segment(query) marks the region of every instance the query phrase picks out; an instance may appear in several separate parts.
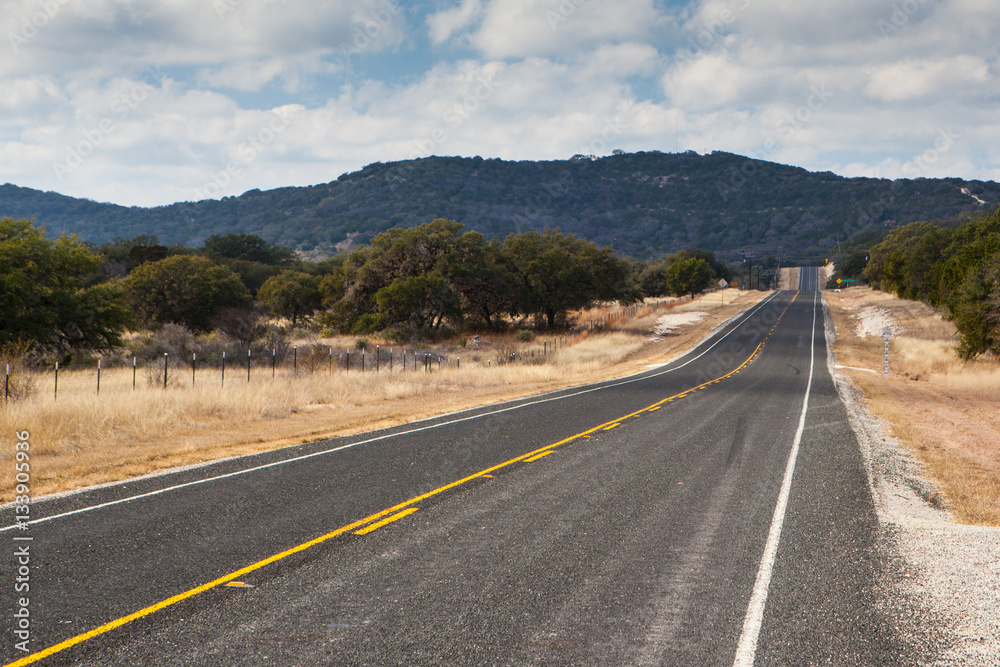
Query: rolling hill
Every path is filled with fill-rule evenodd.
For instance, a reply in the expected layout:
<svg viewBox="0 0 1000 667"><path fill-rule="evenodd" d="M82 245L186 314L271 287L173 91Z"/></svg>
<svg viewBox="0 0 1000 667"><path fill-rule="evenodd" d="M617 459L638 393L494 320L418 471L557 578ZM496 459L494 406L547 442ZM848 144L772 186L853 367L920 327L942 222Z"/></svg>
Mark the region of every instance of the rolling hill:
<svg viewBox="0 0 1000 667"><path fill-rule="evenodd" d="M390 227L419 225L441 216L459 221L491 238L553 226L632 256L652 258L683 248L700 247L724 253L742 247L781 248L792 260L820 257L847 238L876 238L892 227L918 220L955 222L973 213L991 211L1000 203L1000 183L952 179L896 180L842 177L720 152L710 154L644 152L597 158L581 156L559 161L508 161L480 158L436 157L393 163L376 163L326 184L247 192L240 196L150 208L117 206L9 185L0 186L0 216L33 217L51 233L70 233L96 243L154 233L163 243L197 245L212 234L253 233L271 242L302 250L329 252L368 240L372 235Z"/></svg>

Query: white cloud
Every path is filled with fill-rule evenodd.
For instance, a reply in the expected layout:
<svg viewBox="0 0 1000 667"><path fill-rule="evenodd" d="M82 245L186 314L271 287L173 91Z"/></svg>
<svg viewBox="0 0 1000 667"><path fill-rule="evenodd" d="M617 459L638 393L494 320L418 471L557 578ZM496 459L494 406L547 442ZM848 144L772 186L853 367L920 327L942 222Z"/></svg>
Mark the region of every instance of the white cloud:
<svg viewBox="0 0 1000 667"><path fill-rule="evenodd" d="M711 109L737 103L761 76L762 72L743 65L724 52L706 54L693 61L673 68L664 76L663 83L665 91L673 102L687 109Z"/></svg>
<svg viewBox="0 0 1000 667"><path fill-rule="evenodd" d="M663 59L657 49L651 45L633 42L612 45L602 45L582 58L587 75L604 80L612 80L624 77L647 77L654 76L664 68Z"/></svg>
<svg viewBox="0 0 1000 667"><path fill-rule="evenodd" d="M558 56L582 48L592 48L603 43L626 41L644 41L654 36L656 29L666 21L650 0L622 0L612 3L589 0L565 0L558 2L547 0L485 0L485 7L478 1L464 0L460 6L434 15L428 20L434 42L461 38L489 59L541 56Z"/></svg>
<svg viewBox="0 0 1000 667"><path fill-rule="evenodd" d="M961 94L961 90L974 90L990 81L992 77L987 63L978 58L963 55L941 60L907 61L891 63L872 69L865 90L866 94L875 99L889 102L914 101L929 97L939 97L950 93Z"/></svg>
<svg viewBox="0 0 1000 667"><path fill-rule="evenodd" d="M388 0L337 0L311 4L302 0L171 0L52 0L51 4L59 9L39 27L31 22L41 5L34 0L7 0L0 24L0 34L14 33L19 40L14 59L7 64L19 71L94 68L109 71L156 65L162 67L181 65L215 67L234 62L246 64L267 59L298 68L297 55L318 53L332 56L352 51L375 53L400 46L408 28L403 10ZM21 37L26 21L31 25L26 37Z"/></svg>
<svg viewBox="0 0 1000 667"><path fill-rule="evenodd" d="M451 39L456 33L466 30L479 17L482 8L480 0L463 0L459 6L430 15L426 20L432 42L436 44L441 44Z"/></svg>
<svg viewBox="0 0 1000 667"><path fill-rule="evenodd" d="M561 159L578 152L604 154L615 148L723 150L839 173L902 175L908 164L933 146L939 129L953 127L955 142L925 169L928 175L986 176L1000 170L1000 123L995 118L999 62L992 29L1000 22L1000 4L982 0L911 0L883 3L860 0L816 4L790 0L706 0L672 4L658 0L453 0L429 16L415 4L393 5L384 0L66 0L37 27L32 21L38 0L0 0L0 36L32 28L24 43L0 43L0 180L94 198L145 204L192 198L213 183L212 196L235 195L251 188L324 182L371 162L410 158L420 154L497 156L507 159ZM60 180L52 166L80 148L89 154ZM274 106L292 119L280 132L273 130Z"/></svg>

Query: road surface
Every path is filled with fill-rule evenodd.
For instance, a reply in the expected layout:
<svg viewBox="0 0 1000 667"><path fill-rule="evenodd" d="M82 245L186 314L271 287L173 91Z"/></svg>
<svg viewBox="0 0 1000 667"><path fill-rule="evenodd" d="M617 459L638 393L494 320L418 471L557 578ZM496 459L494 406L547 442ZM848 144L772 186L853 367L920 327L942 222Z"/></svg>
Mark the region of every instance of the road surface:
<svg viewBox="0 0 1000 667"><path fill-rule="evenodd" d="M13 513L2 510L2 539L30 536L30 651L19 651L10 625L4 643L4 663L55 665L688 665L911 664L921 657L900 631L884 588L890 575L860 454L827 369L820 293L810 290L775 292L684 358L638 376L474 410L376 433L302 446L35 503L28 531L12 530ZM7 610L14 611L16 561L8 556ZM799 287L818 287L816 269L802 269Z"/></svg>

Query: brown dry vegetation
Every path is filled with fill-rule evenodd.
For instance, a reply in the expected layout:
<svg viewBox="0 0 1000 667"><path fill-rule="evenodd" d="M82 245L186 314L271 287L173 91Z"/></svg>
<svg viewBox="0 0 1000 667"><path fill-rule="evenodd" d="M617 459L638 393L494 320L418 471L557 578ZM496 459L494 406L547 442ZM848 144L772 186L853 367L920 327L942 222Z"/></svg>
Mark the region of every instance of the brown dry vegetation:
<svg viewBox="0 0 1000 667"><path fill-rule="evenodd" d="M839 293L827 292L827 298L837 331L836 355L838 365L849 367L841 369L864 394L871 411L891 425L894 435L914 451L959 521L979 525L1000 525L1000 368L995 357L964 363L954 354L958 339L954 326L925 304L903 300L866 288L852 288ZM890 339L890 378L883 378L884 339L880 336L861 338L856 333L859 315L868 307L880 308L894 320L901 334Z"/></svg>
<svg viewBox="0 0 1000 667"><path fill-rule="evenodd" d="M790 268L782 268L780 271L778 289L784 290L797 289L799 282L799 268L794 267Z"/></svg>
<svg viewBox="0 0 1000 667"><path fill-rule="evenodd" d="M50 373L33 397L0 408L0 430L11 443L15 431L31 431L31 492L36 496L129 478L174 467L376 429L508 399L638 372L653 364L664 363L690 349L720 322L764 297L764 293L730 290L694 300L668 300L657 310L643 308L633 317L613 320L605 332L573 335L543 362L496 365L497 350L542 349L542 337L530 343L516 343L513 336L492 336L480 349L453 347L447 354L462 361L459 367L423 372L366 373L321 369L313 373L258 373L249 384L234 370L221 389L217 372L203 371L192 388L190 375L177 370L168 389L147 384L142 376L133 392L131 370L104 371L100 396L95 395L95 376L90 370L60 373L58 401L52 398ZM709 316L654 343L649 336L660 315L687 310L701 310ZM0 500L13 499L13 446L0 451ZM580 323L600 322L622 311L611 305L579 314ZM349 341L320 341L342 348Z"/></svg>

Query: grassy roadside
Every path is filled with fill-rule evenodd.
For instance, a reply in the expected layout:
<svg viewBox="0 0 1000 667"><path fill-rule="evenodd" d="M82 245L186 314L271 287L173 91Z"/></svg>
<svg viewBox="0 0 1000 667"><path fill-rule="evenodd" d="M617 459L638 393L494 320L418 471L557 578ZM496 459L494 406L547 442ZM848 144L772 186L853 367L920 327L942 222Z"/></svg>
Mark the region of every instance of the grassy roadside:
<svg viewBox="0 0 1000 667"><path fill-rule="evenodd" d="M954 353L958 338L954 326L925 304L908 301L866 288L854 288L825 293L838 334L834 349L840 369L863 394L871 412L889 424L895 436L907 445L923 465L957 520L966 524L1000 526L1000 365L995 358L963 363ZM883 326L891 326L897 333L890 341L890 377L883 378L884 339L880 334Z"/></svg>
<svg viewBox="0 0 1000 667"><path fill-rule="evenodd" d="M603 333L576 334L542 362L498 365L487 361L498 350L517 349L513 336L495 336L478 350L456 347L445 351L461 361L460 368L400 373L321 372L295 375L283 373L248 384L227 381L225 388L204 380L192 387L187 378L179 375L176 386L166 389L141 383L132 391L131 370L107 371L102 378L101 396L94 395L90 373L71 372L60 375L58 402L46 390L0 409L0 430L12 444L14 432L31 431L31 491L35 497L101 483L122 480L170 468L387 427L424 418L575 385L628 375L670 360L692 348L719 323L763 298L765 293L730 290L693 300L674 299L662 309L639 308L634 316L614 319ZM0 450L0 501L12 501L14 488L13 444ZM579 314L580 323L606 321L621 309L606 306ZM680 320L696 320L671 330L662 318L686 313ZM661 334L652 340L659 322Z"/></svg>

